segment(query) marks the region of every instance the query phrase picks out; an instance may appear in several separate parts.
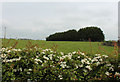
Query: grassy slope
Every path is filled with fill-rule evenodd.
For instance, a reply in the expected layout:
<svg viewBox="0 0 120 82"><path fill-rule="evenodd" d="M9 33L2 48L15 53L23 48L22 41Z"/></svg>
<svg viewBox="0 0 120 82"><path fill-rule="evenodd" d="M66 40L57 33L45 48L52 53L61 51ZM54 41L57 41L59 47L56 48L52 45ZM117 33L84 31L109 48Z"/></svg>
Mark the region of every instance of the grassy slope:
<svg viewBox="0 0 120 82"><path fill-rule="evenodd" d="M57 50L57 51L61 51L67 53L75 51L77 51L79 48L82 52L91 53L91 49L93 53L96 53L109 54L113 51L114 47L103 46L102 47L101 42L91 42L91 45L90 42L78 42L64 41L48 41L34 40L29 40L33 43L31 44L37 44L40 46L38 47L46 48L50 48L54 45L52 44L58 45ZM12 45L17 41L18 41L18 45L17 43L16 48L22 48L26 47L26 44L28 44L28 40L10 40L9 45L8 42L9 41L7 38L6 40L2 40L3 45L8 47L8 46ZM103 48L104 48L105 52L102 50L97 48L99 47L98 44Z"/></svg>

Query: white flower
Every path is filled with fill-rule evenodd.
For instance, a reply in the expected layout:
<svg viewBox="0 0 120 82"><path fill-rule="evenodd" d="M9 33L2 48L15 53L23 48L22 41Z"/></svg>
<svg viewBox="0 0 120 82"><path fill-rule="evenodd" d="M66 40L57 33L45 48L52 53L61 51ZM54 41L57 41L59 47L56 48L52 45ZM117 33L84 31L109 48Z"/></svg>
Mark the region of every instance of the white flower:
<svg viewBox="0 0 120 82"><path fill-rule="evenodd" d="M6 57L6 54L1 54L1 57L4 58Z"/></svg>
<svg viewBox="0 0 120 82"><path fill-rule="evenodd" d="M37 64L38 64L38 62L34 62Z"/></svg>
<svg viewBox="0 0 120 82"><path fill-rule="evenodd" d="M71 59L72 57L72 55L68 54L70 55L66 55L62 57L64 58L68 57L68 59Z"/></svg>
<svg viewBox="0 0 120 82"><path fill-rule="evenodd" d="M75 64L76 68L78 68L78 66L79 65Z"/></svg>
<svg viewBox="0 0 120 82"><path fill-rule="evenodd" d="M59 53L62 55L64 55L64 53L62 52Z"/></svg>
<svg viewBox="0 0 120 82"><path fill-rule="evenodd" d="M81 55L86 55L83 53L81 53Z"/></svg>
<svg viewBox="0 0 120 82"><path fill-rule="evenodd" d="M99 59L99 61L104 61L101 59Z"/></svg>
<svg viewBox="0 0 120 82"><path fill-rule="evenodd" d="M64 59L63 57L60 57L60 61Z"/></svg>
<svg viewBox="0 0 120 82"><path fill-rule="evenodd" d="M120 73L116 72L115 73L116 76L120 76Z"/></svg>
<svg viewBox="0 0 120 82"><path fill-rule="evenodd" d="M61 79L63 79L62 75L57 76Z"/></svg>
<svg viewBox="0 0 120 82"><path fill-rule="evenodd" d="M100 56L100 54L95 54L95 56Z"/></svg>
<svg viewBox="0 0 120 82"><path fill-rule="evenodd" d="M9 50L5 52L7 52L8 53L12 51Z"/></svg>
<svg viewBox="0 0 120 82"><path fill-rule="evenodd" d="M84 63L88 60L84 58L84 59L81 60L82 63Z"/></svg>
<svg viewBox="0 0 120 82"><path fill-rule="evenodd" d="M120 68L120 66L117 67Z"/></svg>
<svg viewBox="0 0 120 82"><path fill-rule="evenodd" d="M19 51L21 51L21 49L16 50Z"/></svg>
<svg viewBox="0 0 120 82"><path fill-rule="evenodd" d="M83 64L82 64L80 65L79 66L79 67L83 67Z"/></svg>
<svg viewBox="0 0 120 82"><path fill-rule="evenodd" d="M98 59L102 57L100 56L96 56L98 57L94 57Z"/></svg>
<svg viewBox="0 0 120 82"><path fill-rule="evenodd" d="M94 62L98 62L98 59L96 58L94 58L90 61L93 63Z"/></svg>
<svg viewBox="0 0 120 82"><path fill-rule="evenodd" d="M41 62L42 64L42 60L38 59L35 59L36 62Z"/></svg>
<svg viewBox="0 0 120 82"><path fill-rule="evenodd" d="M91 60L91 58L87 58L90 60Z"/></svg>
<svg viewBox="0 0 120 82"><path fill-rule="evenodd" d="M84 62L87 64L90 64L89 61Z"/></svg>
<svg viewBox="0 0 120 82"><path fill-rule="evenodd" d="M61 62L61 65L59 65L63 68L67 67L66 66L66 62Z"/></svg>
<svg viewBox="0 0 120 82"><path fill-rule="evenodd" d="M70 68L70 66L66 66L66 68Z"/></svg>
<svg viewBox="0 0 120 82"><path fill-rule="evenodd" d="M85 69L82 70L85 72L87 72L87 70Z"/></svg>
<svg viewBox="0 0 120 82"><path fill-rule="evenodd" d="M49 51L49 49L46 49L46 51Z"/></svg>
<svg viewBox="0 0 120 82"><path fill-rule="evenodd" d="M25 72L27 69L24 69Z"/></svg>
<svg viewBox="0 0 120 82"><path fill-rule="evenodd" d="M45 52L40 52L43 54L45 54Z"/></svg>
<svg viewBox="0 0 120 82"><path fill-rule="evenodd" d="M22 68L20 68L20 71L22 71Z"/></svg>
<svg viewBox="0 0 120 82"><path fill-rule="evenodd" d="M54 51L49 51L52 53Z"/></svg>
<svg viewBox="0 0 120 82"><path fill-rule="evenodd" d="M97 62L96 64L97 66L100 65L100 62Z"/></svg>
<svg viewBox="0 0 120 82"><path fill-rule="evenodd" d="M30 72L27 72L27 74L30 74Z"/></svg>
<svg viewBox="0 0 120 82"><path fill-rule="evenodd" d="M80 58L80 56L77 57Z"/></svg>
<svg viewBox="0 0 120 82"><path fill-rule="evenodd" d="M37 59L39 56L36 56Z"/></svg>
<svg viewBox="0 0 120 82"><path fill-rule="evenodd" d="M49 54L51 55L48 55L50 59L51 61L52 59L52 55L54 54Z"/></svg>
<svg viewBox="0 0 120 82"><path fill-rule="evenodd" d="M105 55L101 55L106 58L109 56Z"/></svg>
<svg viewBox="0 0 120 82"><path fill-rule="evenodd" d="M109 72L105 72L105 73L108 77L110 74Z"/></svg>
<svg viewBox="0 0 120 82"><path fill-rule="evenodd" d="M76 51L75 51L73 52L72 53L72 54L76 54Z"/></svg>
<svg viewBox="0 0 120 82"><path fill-rule="evenodd" d="M86 68L90 70L92 70L92 68L91 67L87 65Z"/></svg>
<svg viewBox="0 0 120 82"><path fill-rule="evenodd" d="M109 70L114 71L113 67L109 67Z"/></svg>
<svg viewBox="0 0 120 82"><path fill-rule="evenodd" d="M43 58L47 60L49 60L49 58L44 55Z"/></svg>
<svg viewBox="0 0 120 82"><path fill-rule="evenodd" d="M106 66L111 66L111 64L106 64Z"/></svg>
<svg viewBox="0 0 120 82"><path fill-rule="evenodd" d="M32 71L32 69L27 69L30 71Z"/></svg>

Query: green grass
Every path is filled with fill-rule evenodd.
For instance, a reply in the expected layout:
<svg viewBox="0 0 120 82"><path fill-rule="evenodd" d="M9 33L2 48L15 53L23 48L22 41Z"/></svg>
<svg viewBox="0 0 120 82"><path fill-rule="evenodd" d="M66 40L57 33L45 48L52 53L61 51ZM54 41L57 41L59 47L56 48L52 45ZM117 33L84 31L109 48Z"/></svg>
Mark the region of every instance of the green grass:
<svg viewBox="0 0 120 82"><path fill-rule="evenodd" d="M33 43L31 44L36 44L40 47L45 48L52 48L54 44L57 45L57 51L59 52L70 53L68 52L78 51L79 48L82 52L89 53L93 53L93 54L97 53L106 54L110 54L114 49L114 47L106 46L101 45L101 42L93 42L89 43L91 42L86 42L72 41L51 41L37 40L29 40ZM2 41L3 45L4 46L8 47L15 44L16 41L19 43L14 47L17 48L26 48L27 43L28 45L28 40L13 40L11 39L12 40L7 39L3 39ZM104 50L99 49L99 46L104 49Z"/></svg>

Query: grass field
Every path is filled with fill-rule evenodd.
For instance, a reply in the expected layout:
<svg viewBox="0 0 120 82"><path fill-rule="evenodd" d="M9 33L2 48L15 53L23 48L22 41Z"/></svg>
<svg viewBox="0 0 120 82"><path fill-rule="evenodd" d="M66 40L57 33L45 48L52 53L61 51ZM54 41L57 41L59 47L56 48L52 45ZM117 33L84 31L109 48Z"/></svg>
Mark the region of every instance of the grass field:
<svg viewBox="0 0 120 82"><path fill-rule="evenodd" d="M105 46L101 45L101 42L84 42L70 41L50 41L36 40L31 40L29 41L33 44L37 44L39 47L46 48L50 48L55 47L56 44L57 46L56 50L59 52L70 53L68 52L78 51L80 48L80 51L87 53L88 53L92 54L91 53L95 54L96 53L107 54L111 54L113 52L114 48L115 47ZM8 39L4 39L2 40L3 46L10 47L8 46L12 46L16 43L14 42L18 42L18 44L14 47L17 48L26 48L27 43L28 45L28 40L18 40Z"/></svg>

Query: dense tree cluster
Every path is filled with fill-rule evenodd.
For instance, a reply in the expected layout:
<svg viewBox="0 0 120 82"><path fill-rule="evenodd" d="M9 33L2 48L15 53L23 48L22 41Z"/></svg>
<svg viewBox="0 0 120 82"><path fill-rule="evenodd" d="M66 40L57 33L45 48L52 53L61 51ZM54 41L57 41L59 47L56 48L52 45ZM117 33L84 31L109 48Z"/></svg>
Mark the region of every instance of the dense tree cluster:
<svg viewBox="0 0 120 82"><path fill-rule="evenodd" d="M104 36L103 32L100 28L96 27L85 27L87 28L82 28L77 31L73 29L74 30L70 30L63 32L61 32L53 34L46 38L46 41L89 41L89 39L92 41L104 41Z"/></svg>

